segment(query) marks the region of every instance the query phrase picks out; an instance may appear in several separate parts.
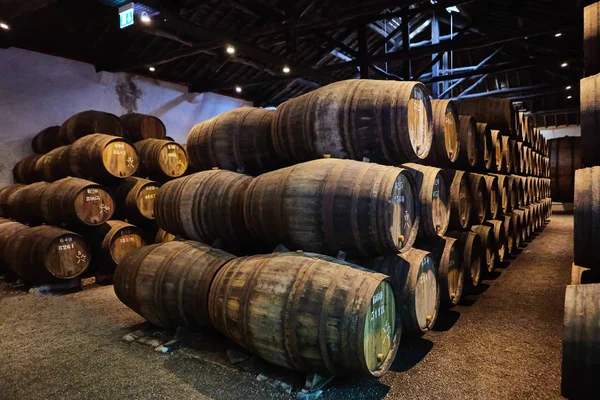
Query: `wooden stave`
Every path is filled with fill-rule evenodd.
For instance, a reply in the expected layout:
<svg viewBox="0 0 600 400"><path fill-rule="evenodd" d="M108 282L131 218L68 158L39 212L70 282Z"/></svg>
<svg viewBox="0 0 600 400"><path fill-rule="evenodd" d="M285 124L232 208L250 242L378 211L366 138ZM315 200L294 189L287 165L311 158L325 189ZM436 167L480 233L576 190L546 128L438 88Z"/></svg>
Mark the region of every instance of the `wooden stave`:
<svg viewBox="0 0 600 400"><path fill-rule="evenodd" d="M11 195L16 191L26 186L22 184L14 184L3 187L0 191L0 217L10 218L11 210L10 208L11 206L8 201Z"/></svg>
<svg viewBox="0 0 600 400"><path fill-rule="evenodd" d="M460 143L457 130L459 127L459 118L453 100L441 100L431 99L433 122L433 137L431 149L428 156L421 162L426 165L445 167L451 167L458 158L460 149ZM449 129L448 125L454 127ZM447 123L451 120L451 124Z"/></svg>
<svg viewBox="0 0 600 400"><path fill-rule="evenodd" d="M45 154L58 147L62 145L59 138L59 126L51 126L44 129L34 136L31 142L31 146L34 153L41 154Z"/></svg>
<svg viewBox="0 0 600 400"><path fill-rule="evenodd" d="M115 115L104 112L92 110L88 110L75 114L60 125L59 132L59 140L64 145L72 144L79 139L86 136L99 133L114 136L123 137L124 130L120 119Z"/></svg>
<svg viewBox="0 0 600 400"><path fill-rule="evenodd" d="M40 154L32 154L22 159L16 163L12 171L13 175L13 179L14 183L29 184L36 182L38 180L36 168L37 161L42 157Z"/></svg>
<svg viewBox="0 0 600 400"><path fill-rule="evenodd" d="M36 170L37 180L51 182L73 175L69 162L70 146L60 146L43 155L42 155L36 164Z"/></svg>
<svg viewBox="0 0 600 400"><path fill-rule="evenodd" d="M446 169L445 171L451 181L450 190L450 219L448 229L457 229L461 230L468 229L471 223L472 206L471 203L471 182L469 176L469 174L463 171ZM461 199L465 199L462 202L463 206L461 207ZM461 213L460 210L462 208L465 212ZM465 192L466 188L466 196L464 196ZM461 191L463 195L461 198Z"/></svg>
<svg viewBox="0 0 600 400"><path fill-rule="evenodd" d="M46 182L37 182L29 185L25 185L12 193L8 198L6 206L4 210L9 217L24 223L34 224L40 224L45 221L41 208L41 201L43 200L45 192L50 184Z"/></svg>
<svg viewBox="0 0 600 400"><path fill-rule="evenodd" d="M0 224L0 271L8 270L8 262L4 257L4 253L7 245L13 236L19 232L30 228L27 225L14 221L3 218Z"/></svg>
<svg viewBox="0 0 600 400"><path fill-rule="evenodd" d="M477 127L475 119L471 116L465 115L459 115L459 141L460 143L459 154L455 163L456 168L459 168L465 170L469 170L475 168L479 161L479 156L480 156L478 147L480 141Z"/></svg>
<svg viewBox="0 0 600 400"><path fill-rule="evenodd" d="M478 98L476 99L464 99L456 102L459 113L466 115L471 115L479 121L488 123L491 129L498 129L508 134L514 132L515 122L510 99L496 98Z"/></svg>
<svg viewBox="0 0 600 400"><path fill-rule="evenodd" d="M173 141L161 139L147 139L136 142L134 145L139 158L139 166L135 174L137 176L160 182L163 182L181 177L185 174L188 168L188 160L186 150L179 144ZM166 150L169 154L174 154L182 166L176 172L170 172L165 170L166 167L161 163L161 154Z"/></svg>
<svg viewBox="0 0 600 400"><path fill-rule="evenodd" d="M150 115L135 113L130 113L120 116L119 118L123 126L123 137L133 142L140 141L146 139L164 139L166 136L166 129L165 125L160 118Z"/></svg>

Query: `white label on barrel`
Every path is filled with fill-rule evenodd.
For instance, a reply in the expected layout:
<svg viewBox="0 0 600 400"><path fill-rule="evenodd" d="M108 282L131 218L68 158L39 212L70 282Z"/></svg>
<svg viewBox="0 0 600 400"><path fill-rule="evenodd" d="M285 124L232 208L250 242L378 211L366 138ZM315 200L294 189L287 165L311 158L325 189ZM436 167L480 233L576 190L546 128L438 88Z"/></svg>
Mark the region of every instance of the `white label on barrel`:
<svg viewBox="0 0 600 400"><path fill-rule="evenodd" d="M87 193L90 194L98 194L99 192L99 190L97 189L87 189Z"/></svg>
<svg viewBox="0 0 600 400"><path fill-rule="evenodd" d="M144 199L148 200L153 199L156 197L156 194L147 194L149 195L145 195L144 198Z"/></svg>
<svg viewBox="0 0 600 400"><path fill-rule="evenodd" d="M86 254L81 252L82 251L78 251L77 254L77 264L81 263L85 263L87 258L87 256Z"/></svg>
<svg viewBox="0 0 600 400"><path fill-rule="evenodd" d="M111 208L103 203L99 205L100 210L100 214L104 214L104 213L108 214Z"/></svg>
<svg viewBox="0 0 600 400"><path fill-rule="evenodd" d="M123 237L118 240L122 243L134 242L134 238L132 237Z"/></svg>
<svg viewBox="0 0 600 400"><path fill-rule="evenodd" d="M380 292L374 295L372 300L374 305L383 299L383 292Z"/></svg>
<svg viewBox="0 0 600 400"><path fill-rule="evenodd" d="M58 248L59 251L63 251L67 250L74 249L74 244L70 243L72 244L69 244L59 245Z"/></svg>
<svg viewBox="0 0 600 400"><path fill-rule="evenodd" d="M380 318L384 315L385 311L385 307L383 304L371 311L371 321L373 321L376 319Z"/></svg>
<svg viewBox="0 0 600 400"><path fill-rule="evenodd" d="M130 156L131 157L128 157L126 161L127 161L127 167L133 168L135 167L134 163L134 159Z"/></svg>
<svg viewBox="0 0 600 400"><path fill-rule="evenodd" d="M115 143L114 146L115 148L119 148L124 149L125 147L124 143Z"/></svg>
<svg viewBox="0 0 600 400"><path fill-rule="evenodd" d="M100 196L86 196L85 199L86 202L99 201L100 201Z"/></svg>
<svg viewBox="0 0 600 400"><path fill-rule="evenodd" d="M126 150L113 150L113 154L115 155L122 156L126 156L127 154Z"/></svg>

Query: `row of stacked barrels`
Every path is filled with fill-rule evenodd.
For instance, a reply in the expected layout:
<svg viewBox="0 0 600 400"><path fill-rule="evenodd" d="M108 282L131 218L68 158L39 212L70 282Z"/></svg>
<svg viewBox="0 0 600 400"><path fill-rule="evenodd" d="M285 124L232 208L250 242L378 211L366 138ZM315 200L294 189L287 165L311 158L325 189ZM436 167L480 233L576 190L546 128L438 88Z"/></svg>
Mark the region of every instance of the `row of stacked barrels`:
<svg viewBox="0 0 600 400"><path fill-rule="evenodd" d="M162 184L153 203L156 222L165 231L187 240L148 246L130 253L119 265L115 274L115 293L126 305L156 325L165 327L186 326L193 329L210 324L242 346L273 363L294 370L338 375L351 374L382 375L391 366L401 332L420 335L433 328L440 310L453 306L491 271L543 226L551 211L544 139L532 131L519 139L510 102L501 100L496 108L482 105L471 114L453 102L431 100L425 86L417 82L350 81L336 82L281 104L275 111L246 107L230 111L192 127L186 145L192 174ZM483 126L477 127L474 113Z"/></svg>

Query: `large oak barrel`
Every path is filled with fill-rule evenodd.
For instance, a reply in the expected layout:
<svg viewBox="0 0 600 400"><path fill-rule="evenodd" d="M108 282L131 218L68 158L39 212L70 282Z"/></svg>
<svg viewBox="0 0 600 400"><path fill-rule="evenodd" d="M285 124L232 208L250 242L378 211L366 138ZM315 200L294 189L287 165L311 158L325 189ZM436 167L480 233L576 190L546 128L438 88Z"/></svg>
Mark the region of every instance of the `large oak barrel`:
<svg viewBox="0 0 600 400"><path fill-rule="evenodd" d="M471 200L471 183L468 172L452 170L447 169L445 171L451 181L450 192L450 216L449 229L467 229L470 225L472 209Z"/></svg>
<svg viewBox="0 0 600 400"><path fill-rule="evenodd" d="M99 111L89 110L74 115L68 119L60 126L59 137L62 144L70 144L87 135L98 134L102 134L122 137L124 133L123 125L117 116L109 113Z"/></svg>
<svg viewBox="0 0 600 400"><path fill-rule="evenodd" d="M433 134L432 112L428 90L422 83L368 80L361 79L336 82L285 102L278 107L275 114L272 133L274 147L280 159L291 164L322 157L326 153L335 158L346 158L360 160L367 158L374 162L395 165L406 162L418 161L428 156L431 147Z"/></svg>
<svg viewBox="0 0 600 400"><path fill-rule="evenodd" d="M81 236L74 233L54 226L44 225L20 231L13 235L4 248L4 259L8 262L8 267L27 283L32 284L41 284L61 280L71 279L80 275L88 268L90 261L90 253L86 244Z"/></svg>
<svg viewBox="0 0 600 400"><path fill-rule="evenodd" d="M71 145L69 156L70 167L75 176L82 178L100 182L110 182L120 178L124 178L133 175L136 171L138 167L139 161L135 148L124 139L102 134L91 134L80 139Z"/></svg>
<svg viewBox="0 0 600 400"><path fill-rule="evenodd" d="M450 218L450 195L449 191L451 182L448 178L446 174L442 169L412 163L408 163L403 165L407 170L411 172L416 182L419 193L420 208L421 214L419 229L419 237L431 237L436 238L443 235L447 230Z"/></svg>
<svg viewBox="0 0 600 400"><path fill-rule="evenodd" d="M487 189L486 182L482 174L469 173L469 177L471 184L470 197L471 195L471 223L480 224L485 221L489 206L490 196Z"/></svg>
<svg viewBox="0 0 600 400"><path fill-rule="evenodd" d="M498 129L503 131L507 134L514 130L515 124L514 118L515 118L510 99L500 98L491 98L480 98L459 100L456 104L459 114L468 115L472 115L477 121L486 122L493 129Z"/></svg>
<svg viewBox="0 0 600 400"><path fill-rule="evenodd" d="M17 162L13 168L13 179L15 183L30 184L39 181L36 168L37 161L42 157L40 154L33 154L28 156Z"/></svg>
<svg viewBox="0 0 600 400"><path fill-rule="evenodd" d="M562 138L549 140L549 149L550 163L552 200L558 202L573 202L574 196L574 186L575 170L582 168L581 143L581 137L564 137Z"/></svg>
<svg viewBox="0 0 600 400"><path fill-rule="evenodd" d="M217 239L230 243L247 242L249 235L244 222L243 208L244 196L253 178L246 175L224 170L211 170L197 173L168 182L160 188L154 202L154 213L158 225L167 232L187 238L211 244Z"/></svg>
<svg viewBox="0 0 600 400"><path fill-rule="evenodd" d="M494 161L495 149L494 143L492 139L491 130L487 123L476 123L479 139L479 167L481 171L488 171L492 170Z"/></svg>
<svg viewBox="0 0 600 400"><path fill-rule="evenodd" d="M110 219L114 212L115 206L114 201L110 194L99 185L93 182L78 178L64 178L48 185L43 194L41 201L41 209L45 222L55 225L59 225L64 224L78 226L84 225L91 226L101 225Z"/></svg>
<svg viewBox="0 0 600 400"><path fill-rule="evenodd" d="M112 273L115 268L128 253L145 245L142 229L125 222L116 220L110 220L105 223L87 230L84 236L91 245L92 254L94 260L92 264L94 268L105 272Z"/></svg>
<svg viewBox="0 0 600 400"><path fill-rule="evenodd" d="M434 165L442 167L450 167L456 160L459 154L460 147L459 136L459 120L454 103L450 100L432 100L433 128L433 140L431 150L424 163L428 165Z"/></svg>
<svg viewBox="0 0 600 400"><path fill-rule="evenodd" d="M477 164L479 159L479 135L475 119L471 116L463 115L459 115L459 140L460 144L459 153L455 164L459 168L467 170L474 168Z"/></svg>
<svg viewBox="0 0 600 400"><path fill-rule="evenodd" d="M9 218L11 215L11 211L9 201L10 196L15 192L26 185L20 184L14 184L3 187L0 191L0 216Z"/></svg>
<svg viewBox="0 0 600 400"><path fill-rule="evenodd" d="M401 314L396 307L402 303L396 300L393 287L389 277L329 258L303 253L278 253L234 259L220 270L211 286L209 300L209 312L212 323L222 333L248 350L276 365L293 370L331 375L353 375L382 376L390 367L397 353L402 323L396 317Z"/></svg>
<svg viewBox="0 0 600 400"><path fill-rule="evenodd" d="M440 290L440 304L445 308L450 308L457 304L460 300L462 295L464 282L465 268L463 264L463 252L457 239L443 236L438 239L432 240L422 243L416 245L422 250L429 251L435 259L437 265L438 279Z"/></svg>
<svg viewBox="0 0 600 400"><path fill-rule="evenodd" d="M70 146L60 146L49 152L41 156L41 157L37 162L36 168L37 174L37 180L41 180L51 182L73 175L71 169L69 160L70 150Z"/></svg>
<svg viewBox="0 0 600 400"><path fill-rule="evenodd" d="M0 271L5 271L8 267L8 260L4 259L4 252L7 245L13 236L15 236L19 231L30 229L28 226L20 223L3 218L1 218L0 225ZM12 253L8 255L12 258Z"/></svg>
<svg viewBox="0 0 600 400"><path fill-rule="evenodd" d="M471 227L471 231L477 234L481 240L482 252L483 256L482 257L483 264L489 273L494 270L496 263L496 257L497 251L495 243L496 243L493 230L489 226L483 225L474 225Z"/></svg>
<svg viewBox="0 0 600 400"><path fill-rule="evenodd" d="M504 261L505 258L509 252L507 249L507 239L504 224L504 222L499 220L489 220L484 224L492 228L493 233L496 252L496 263L498 264Z"/></svg>
<svg viewBox="0 0 600 400"><path fill-rule="evenodd" d="M502 133L498 130L491 130L491 140L493 145L494 151L494 162L492 165L492 169L497 172L504 172L506 167L504 153L502 143Z"/></svg>
<svg viewBox="0 0 600 400"><path fill-rule="evenodd" d="M574 218L574 261L576 265L587 268L595 269L600 268L600 251L596 248L600 242L600 211L598 208L600 204L600 167L592 167L575 170Z"/></svg>
<svg viewBox="0 0 600 400"><path fill-rule="evenodd" d="M58 147L62 145L59 138L59 126L52 126L42 130L32 139L31 146L33 151L38 154L45 154Z"/></svg>
<svg viewBox="0 0 600 400"><path fill-rule="evenodd" d="M208 311L209 291L217 272L229 261L233 259L233 255L193 241L172 241L143 247L129 252L117 266L114 276L114 289L117 296L123 303L155 325L166 328L186 327L194 329L211 325Z"/></svg>
<svg viewBox="0 0 600 400"><path fill-rule="evenodd" d="M251 107L243 107L228 111L194 126L189 133L187 141L187 148L190 164L193 170L206 170L215 167L245 173L251 175L256 175L276 169L280 165L288 161L279 162L272 143L271 130L275 111ZM291 132L288 134L300 134L300 132Z"/></svg>
<svg viewBox="0 0 600 400"><path fill-rule="evenodd" d="M137 222L155 219L154 212L154 202L160 188L160 184L156 182L136 177L129 177L122 180L116 185L112 187L110 191L117 205L114 216L120 219Z"/></svg>
<svg viewBox="0 0 600 400"><path fill-rule="evenodd" d="M45 219L41 207L41 202L45 196L45 192L50 184L46 182L37 182L29 185L25 185L12 193L8 198L7 202L6 213L10 218L23 222L34 224L41 224Z"/></svg>
<svg viewBox="0 0 600 400"><path fill-rule="evenodd" d="M463 265L465 272L465 285L471 287L475 287L479 285L482 277L482 268L483 264L481 239L476 233L468 231L449 231L446 236L457 239L457 243L463 256Z"/></svg>
<svg viewBox="0 0 600 400"><path fill-rule="evenodd" d="M136 142L148 139L164 139L166 136L166 127L160 118L150 115L135 113L130 113L121 116L120 120L123 126L123 136L132 142Z"/></svg>
<svg viewBox="0 0 600 400"><path fill-rule="evenodd" d="M135 143L135 148L139 158L139 166L136 175L162 182L182 176L186 171L188 167L187 155L185 149L179 144L173 141L157 139L146 139Z"/></svg>
<svg viewBox="0 0 600 400"><path fill-rule="evenodd" d="M598 322L600 318L600 284L569 285L566 290L564 314L564 329L562 347L562 371L561 394L567 398L574 399L595 399L600 391L600 381L597 373L600 369L600 326Z"/></svg>
<svg viewBox="0 0 600 400"><path fill-rule="evenodd" d="M322 159L300 164L264 174L254 179L247 192L244 207L245 224L254 238L275 245L282 243L290 248L337 256L339 250L357 255L370 255L391 254L410 249L417 235L420 217L419 196L415 180L408 170L348 160Z"/></svg>

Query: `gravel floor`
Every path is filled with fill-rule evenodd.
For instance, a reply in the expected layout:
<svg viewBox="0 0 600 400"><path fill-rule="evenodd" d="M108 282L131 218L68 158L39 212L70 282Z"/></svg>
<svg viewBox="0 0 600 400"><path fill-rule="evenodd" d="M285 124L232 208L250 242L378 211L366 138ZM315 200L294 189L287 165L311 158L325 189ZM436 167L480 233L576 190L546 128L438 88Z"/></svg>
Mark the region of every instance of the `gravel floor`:
<svg viewBox="0 0 600 400"><path fill-rule="evenodd" d="M165 355L152 351L152 347L122 341L122 336L139 328L144 320L117 301L111 287L90 287L81 292L58 296L31 294L9 290L3 285L0 289L0 399L42 398L46 399L117 398L142 399L160 398L181 399L288 399L296 397L285 392L277 381L256 379L259 371L270 377L282 372L269 368L257 360L242 364L243 371L228 364L223 353L224 343L212 348L205 343L216 342L213 334L204 335L206 340L194 340L193 345ZM569 281L572 256L573 218L567 215L554 215L549 225L511 263L485 282L479 294L467 298L464 304L441 316L437 329L422 338L404 342L391 372L379 380L335 380L323 393L323 399L428 399L449 398L472 399L545 399L560 398L560 365L564 290ZM297 387L301 377L290 374L280 379Z"/></svg>

